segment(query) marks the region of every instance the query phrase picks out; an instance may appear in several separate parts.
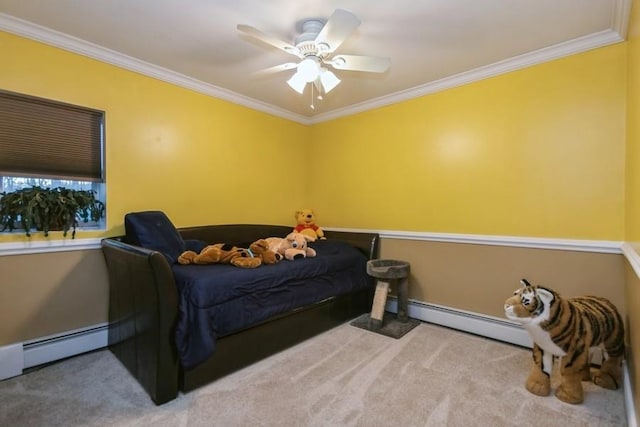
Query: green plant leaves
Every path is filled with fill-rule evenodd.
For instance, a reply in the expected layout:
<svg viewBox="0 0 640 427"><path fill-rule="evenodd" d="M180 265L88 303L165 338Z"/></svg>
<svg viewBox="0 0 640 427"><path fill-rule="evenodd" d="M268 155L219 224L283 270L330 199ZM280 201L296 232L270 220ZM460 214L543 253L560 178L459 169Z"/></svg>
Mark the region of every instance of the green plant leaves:
<svg viewBox="0 0 640 427"><path fill-rule="evenodd" d="M0 193L0 231L12 231L17 228L22 228L28 237L33 229L42 231L47 238L49 231L61 230L66 238L68 230L72 230L72 238L75 238L76 228L80 221L86 223L90 221L99 221L104 215L105 208L104 203L95 197L95 191L89 190L76 190L60 187L52 189L35 186L8 193Z"/></svg>

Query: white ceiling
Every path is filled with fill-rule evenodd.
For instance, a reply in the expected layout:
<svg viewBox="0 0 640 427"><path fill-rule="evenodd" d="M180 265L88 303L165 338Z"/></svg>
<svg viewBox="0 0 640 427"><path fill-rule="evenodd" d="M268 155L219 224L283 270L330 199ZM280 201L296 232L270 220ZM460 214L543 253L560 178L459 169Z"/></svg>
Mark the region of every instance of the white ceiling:
<svg viewBox="0 0 640 427"><path fill-rule="evenodd" d="M54 45L282 117L308 124L408 99L519 68L624 40L631 0L154 0L0 0L0 29ZM257 78L251 74L256 71L297 59L293 55L239 34L236 24L246 24L294 45L298 23L307 17L328 18L337 7L351 11L363 22L339 48L336 53L389 57L392 65L385 74L335 71L343 82L321 101L315 101L315 109L310 109L311 93L300 95L285 83L294 70Z"/></svg>

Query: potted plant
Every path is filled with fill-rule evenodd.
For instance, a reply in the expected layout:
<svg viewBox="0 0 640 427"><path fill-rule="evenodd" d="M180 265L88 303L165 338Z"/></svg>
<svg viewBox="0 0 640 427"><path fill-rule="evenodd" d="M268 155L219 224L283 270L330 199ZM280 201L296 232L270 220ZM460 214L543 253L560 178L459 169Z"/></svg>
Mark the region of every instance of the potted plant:
<svg viewBox="0 0 640 427"><path fill-rule="evenodd" d="M75 238L76 228L80 222L99 221L104 215L104 203L96 199L94 190L75 190L62 187L52 188L44 188L37 186L9 192L0 193L0 222L1 232L7 230L12 231L16 228L22 228L28 237L33 229L43 232L47 238L49 231L61 230L66 238L68 230L72 229L72 238Z"/></svg>

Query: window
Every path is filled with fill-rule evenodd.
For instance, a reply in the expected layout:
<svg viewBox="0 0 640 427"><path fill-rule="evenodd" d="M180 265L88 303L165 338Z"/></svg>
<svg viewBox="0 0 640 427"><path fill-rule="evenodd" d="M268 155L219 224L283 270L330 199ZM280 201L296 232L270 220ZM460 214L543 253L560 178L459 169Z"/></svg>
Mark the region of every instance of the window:
<svg viewBox="0 0 640 427"><path fill-rule="evenodd" d="M94 183L87 181L59 180L44 178L14 177L2 176L0 182L0 192L12 192L17 190L34 186L47 187L51 188L60 187L64 187L77 190L96 190Z"/></svg>
<svg viewBox="0 0 640 427"><path fill-rule="evenodd" d="M104 175L104 112L83 107L16 93L0 90L0 192L8 192L33 186L50 187L65 187L80 190L94 190L101 201L105 202ZM81 227L97 225L82 223Z"/></svg>

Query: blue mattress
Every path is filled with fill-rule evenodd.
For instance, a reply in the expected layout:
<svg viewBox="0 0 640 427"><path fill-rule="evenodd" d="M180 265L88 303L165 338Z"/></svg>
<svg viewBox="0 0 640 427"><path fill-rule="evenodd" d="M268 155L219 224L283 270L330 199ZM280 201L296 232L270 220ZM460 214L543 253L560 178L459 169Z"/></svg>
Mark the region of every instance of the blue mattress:
<svg viewBox="0 0 640 427"><path fill-rule="evenodd" d="M250 327L274 316L336 296L375 286L373 280L366 273L367 258L357 249L344 242L335 240L321 240L311 244L318 254L314 257L294 260L284 260L274 265L263 265L254 269L246 269L228 265L187 265L173 264L173 269L180 296L178 324L176 330L176 343L181 364L187 369L193 368L210 357L215 350L216 339Z"/></svg>

